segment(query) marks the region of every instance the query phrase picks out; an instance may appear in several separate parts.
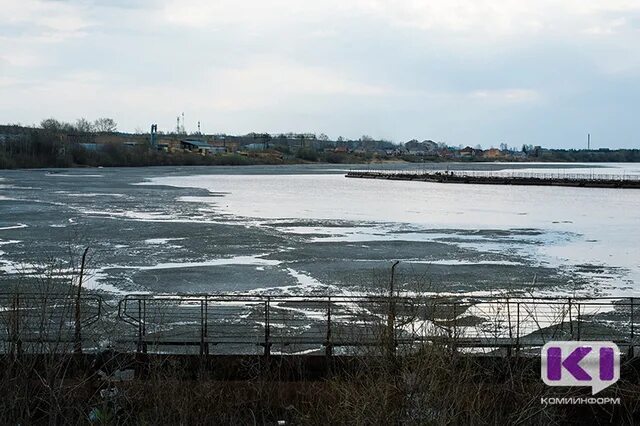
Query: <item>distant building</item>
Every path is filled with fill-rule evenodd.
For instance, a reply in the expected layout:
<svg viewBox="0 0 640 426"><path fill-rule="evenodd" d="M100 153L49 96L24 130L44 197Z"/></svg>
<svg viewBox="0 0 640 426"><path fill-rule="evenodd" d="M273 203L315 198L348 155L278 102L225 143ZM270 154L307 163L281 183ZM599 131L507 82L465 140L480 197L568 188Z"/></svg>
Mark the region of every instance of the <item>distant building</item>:
<svg viewBox="0 0 640 426"><path fill-rule="evenodd" d="M496 148L490 148L492 149L485 150L484 153L484 157L490 159L496 159L501 158L505 156L503 152L500 150Z"/></svg>
<svg viewBox="0 0 640 426"><path fill-rule="evenodd" d="M475 149L469 146L467 146L459 151L460 156L463 157L471 157L475 156Z"/></svg>
<svg viewBox="0 0 640 426"><path fill-rule="evenodd" d="M180 140L180 147L185 150L193 152L197 152L204 155L213 152L213 147L203 140L193 139Z"/></svg>
<svg viewBox="0 0 640 426"><path fill-rule="evenodd" d="M230 140L229 138L224 137L220 139L215 139L209 144L215 148L215 152L219 153L222 152L235 152L239 150L240 146L239 142Z"/></svg>
<svg viewBox="0 0 640 426"><path fill-rule="evenodd" d="M244 150L251 151L262 151L266 149L266 144L264 143L252 143L250 144L245 145L242 147Z"/></svg>

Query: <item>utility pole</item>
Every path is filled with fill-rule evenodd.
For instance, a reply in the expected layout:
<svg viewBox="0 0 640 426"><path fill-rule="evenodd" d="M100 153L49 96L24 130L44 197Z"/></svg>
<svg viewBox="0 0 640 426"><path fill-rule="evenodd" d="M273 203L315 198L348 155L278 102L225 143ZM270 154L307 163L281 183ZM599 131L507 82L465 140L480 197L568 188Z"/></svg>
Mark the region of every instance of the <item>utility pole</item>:
<svg viewBox="0 0 640 426"><path fill-rule="evenodd" d="M588 145L587 149L590 150L590 133L588 133Z"/></svg>

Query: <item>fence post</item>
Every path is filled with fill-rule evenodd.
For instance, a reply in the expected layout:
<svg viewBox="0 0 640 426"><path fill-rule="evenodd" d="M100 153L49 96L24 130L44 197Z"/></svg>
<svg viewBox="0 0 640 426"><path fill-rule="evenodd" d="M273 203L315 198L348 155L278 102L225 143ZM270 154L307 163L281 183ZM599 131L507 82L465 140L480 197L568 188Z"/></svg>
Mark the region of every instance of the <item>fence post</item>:
<svg viewBox="0 0 640 426"><path fill-rule="evenodd" d="M143 337L146 337L146 300L147 299L143 300L143 322L142 327ZM147 342L143 340L143 353L147 354Z"/></svg>
<svg viewBox="0 0 640 426"><path fill-rule="evenodd" d="M632 358L635 356L634 333L634 299L632 296L630 299L630 355Z"/></svg>
<svg viewBox="0 0 640 426"><path fill-rule="evenodd" d="M204 316L205 309L204 306L204 302L205 301L201 300L200 309L201 310L200 317L200 323L201 327L200 330L200 354L201 356L205 354L205 345Z"/></svg>
<svg viewBox="0 0 640 426"><path fill-rule="evenodd" d="M138 352L142 352L142 338L143 334L142 329L142 300L138 299L138 346L137 350Z"/></svg>
<svg viewBox="0 0 640 426"><path fill-rule="evenodd" d="M12 357L16 358L21 355L22 349L22 345L20 333L20 296L18 291L13 297L12 304L12 308L13 316L10 321L11 333L11 347L10 352Z"/></svg>
<svg viewBox="0 0 640 426"><path fill-rule="evenodd" d="M453 303L453 332L451 342L451 347L452 351L455 351L457 347L456 345L456 341L458 337L457 332L457 304L458 302L454 300Z"/></svg>
<svg viewBox="0 0 640 426"><path fill-rule="evenodd" d="M394 293L395 289L395 269L400 262L395 260L391 268L391 275L389 291L389 310L387 322L387 335L388 333L387 349L388 355L392 357L395 356L396 350L395 324L396 308L395 297Z"/></svg>
<svg viewBox="0 0 640 426"><path fill-rule="evenodd" d="M576 306L577 306L577 319L576 317L577 323L577 339L578 341L581 340L581 321L580 317L581 305L579 302Z"/></svg>
<svg viewBox="0 0 640 426"><path fill-rule="evenodd" d="M82 347L81 324L81 294L84 272L86 258L89 248L90 247L86 247L83 253L82 257L77 291L75 307L75 319L74 342L74 353L82 353Z"/></svg>
<svg viewBox="0 0 640 426"><path fill-rule="evenodd" d="M205 295L204 308L204 327L205 349L205 355L209 355L209 351L208 330L208 295Z"/></svg>
<svg viewBox="0 0 640 426"><path fill-rule="evenodd" d="M269 313L270 305L270 296L267 296L267 300L265 302L265 327L264 356L269 358L270 352L270 348L271 344L270 339L270 311Z"/></svg>
<svg viewBox="0 0 640 426"><path fill-rule="evenodd" d="M508 324L509 340L509 344L507 348L508 357L509 356L511 356L511 351L513 344L513 334L511 317L510 302L508 297L506 298L507 308ZM496 337L497 339L497 335L496 333Z"/></svg>
<svg viewBox="0 0 640 426"><path fill-rule="evenodd" d="M573 326L572 315L572 303L571 298L568 298L569 318L569 323L571 339L573 340L574 338Z"/></svg>
<svg viewBox="0 0 640 426"><path fill-rule="evenodd" d="M520 302L517 302L517 308L516 329L516 349L518 353L520 349Z"/></svg>
<svg viewBox="0 0 640 426"><path fill-rule="evenodd" d="M328 299L327 308L327 327L326 336L325 349L325 353L328 357L332 356L332 348L331 337L332 339L331 332L332 334L331 325L331 298L329 295Z"/></svg>
<svg viewBox="0 0 640 426"><path fill-rule="evenodd" d="M147 345L145 341L144 341L146 333L146 300L142 299L138 299L138 319L139 323L138 336L138 352L147 353Z"/></svg>

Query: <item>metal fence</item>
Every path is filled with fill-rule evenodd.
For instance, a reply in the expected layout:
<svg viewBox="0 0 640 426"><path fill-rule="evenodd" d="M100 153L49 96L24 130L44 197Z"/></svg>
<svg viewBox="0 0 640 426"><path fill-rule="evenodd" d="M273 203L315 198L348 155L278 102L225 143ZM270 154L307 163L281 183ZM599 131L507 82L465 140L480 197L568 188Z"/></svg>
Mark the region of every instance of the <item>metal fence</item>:
<svg viewBox="0 0 640 426"><path fill-rule="evenodd" d="M467 351L484 352L531 350L553 340L611 340L630 352L640 343L637 337L637 300L632 298L488 298L400 297L315 297L195 295L191 296L127 296L119 302L119 317L130 326L121 342L134 342L139 352L176 351L205 354L216 353L248 353L281 354L322 353L326 354L410 350L425 343L442 344Z"/></svg>
<svg viewBox="0 0 640 426"><path fill-rule="evenodd" d="M103 307L102 299L98 296L83 295L79 298L65 294L41 294L29 293L23 294L14 293L10 294L0 294L0 352L9 353L29 352L29 353L81 351L83 343L83 329L97 322L101 315Z"/></svg>
<svg viewBox="0 0 640 426"><path fill-rule="evenodd" d="M102 339L124 351L215 354L372 354L414 350L425 344L438 344L464 351L500 354L531 351L553 340L613 341L623 350L634 356L634 347L640 347L638 298L456 297L387 297L216 295L175 295L169 296L131 295L119 300L117 315L113 312L104 315L103 300L98 296L84 295L79 298L70 295L0 294L0 353L78 352L97 349L96 341Z"/></svg>

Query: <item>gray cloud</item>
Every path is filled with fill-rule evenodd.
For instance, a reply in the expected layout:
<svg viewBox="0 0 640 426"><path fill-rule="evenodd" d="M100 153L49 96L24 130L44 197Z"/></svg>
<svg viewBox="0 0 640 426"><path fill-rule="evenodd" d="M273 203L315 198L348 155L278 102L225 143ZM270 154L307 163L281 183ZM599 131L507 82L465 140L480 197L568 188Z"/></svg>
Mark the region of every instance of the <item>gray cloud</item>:
<svg viewBox="0 0 640 426"><path fill-rule="evenodd" d="M400 141L415 137L443 140L453 144L538 144L573 147L583 145L583 135L590 130L603 146L637 146L635 119L631 113L640 94L640 47L636 45L639 12L623 0L610 0L606 5L596 0L569 0L560 7L554 1L538 1L534 7L526 0L509 0L496 9L489 0L458 2L457 8L444 1L395 3L383 0L341 2L336 0L314 3L289 0L257 1L151 0L127 1L83 0L60 2L9 0L8 16L0 17L0 115L9 121L36 122L51 114L70 121L80 116L112 115L124 129L146 128L152 121L169 130L182 110L191 122L202 121L205 130L243 133L251 131L309 131L356 137L364 133Z"/></svg>

